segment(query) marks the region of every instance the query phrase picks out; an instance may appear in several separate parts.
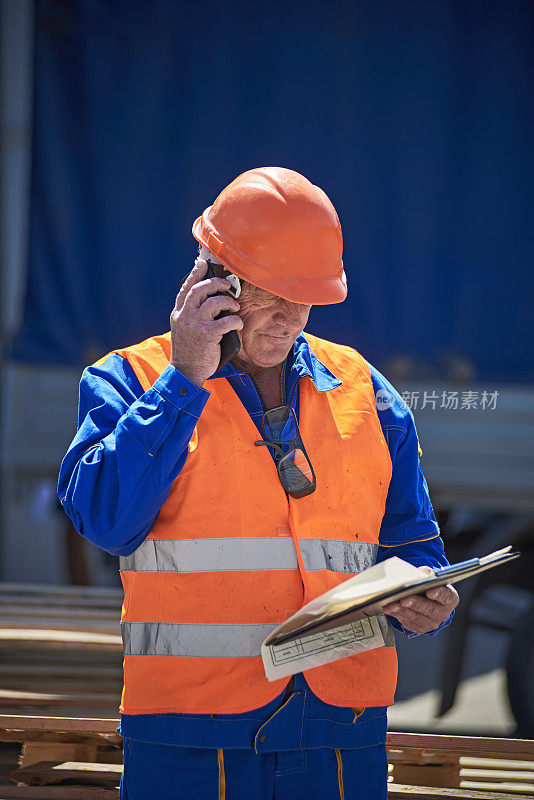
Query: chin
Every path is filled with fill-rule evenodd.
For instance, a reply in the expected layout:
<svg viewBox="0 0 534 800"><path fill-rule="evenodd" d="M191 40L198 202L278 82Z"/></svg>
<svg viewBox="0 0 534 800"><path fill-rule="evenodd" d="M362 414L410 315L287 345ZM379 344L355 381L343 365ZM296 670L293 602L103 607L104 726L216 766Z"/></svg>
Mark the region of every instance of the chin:
<svg viewBox="0 0 534 800"><path fill-rule="evenodd" d="M249 336L245 335L245 337L240 337L242 346L241 359L250 363L259 368L267 368L276 366L280 364L284 361L292 347L296 337L291 336L286 339L277 339L268 335L259 335Z"/></svg>
<svg viewBox="0 0 534 800"><path fill-rule="evenodd" d="M267 367L273 367L277 366L282 363L285 359L287 354L286 354L279 357L275 358L260 360L256 361L258 366Z"/></svg>
<svg viewBox="0 0 534 800"><path fill-rule="evenodd" d="M285 347L279 347L281 348L270 349L268 352L254 353L250 355L250 360L259 367L271 367L276 366L283 362L287 356L291 348Z"/></svg>

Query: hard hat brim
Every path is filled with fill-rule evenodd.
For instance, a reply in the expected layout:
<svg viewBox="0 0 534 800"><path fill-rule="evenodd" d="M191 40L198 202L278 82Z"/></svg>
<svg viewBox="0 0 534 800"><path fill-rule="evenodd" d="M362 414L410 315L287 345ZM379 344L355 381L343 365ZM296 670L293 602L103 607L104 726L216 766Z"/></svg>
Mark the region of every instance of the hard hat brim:
<svg viewBox="0 0 534 800"><path fill-rule="evenodd" d="M194 238L207 249L225 266L234 274L251 284L291 302L308 305L328 305L343 302L347 295L347 285L346 276L342 262L339 275L329 278L308 276L304 279L277 276L272 278L267 267L249 259L227 240L223 242L206 219L209 208L195 220L192 230Z"/></svg>

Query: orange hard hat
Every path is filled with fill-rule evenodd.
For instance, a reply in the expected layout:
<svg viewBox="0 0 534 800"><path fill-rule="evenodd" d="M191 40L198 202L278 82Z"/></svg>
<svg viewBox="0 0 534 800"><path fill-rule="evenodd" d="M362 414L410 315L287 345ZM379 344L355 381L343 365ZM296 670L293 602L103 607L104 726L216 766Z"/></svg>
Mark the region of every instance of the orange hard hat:
<svg viewBox="0 0 534 800"><path fill-rule="evenodd" d="M339 220L333 205L324 191L293 170L280 167L263 167L246 171L229 184L195 222L192 229L194 237L233 273L249 283L292 302L307 304L331 304L343 301L347 293L346 279L342 258L342 234Z"/></svg>

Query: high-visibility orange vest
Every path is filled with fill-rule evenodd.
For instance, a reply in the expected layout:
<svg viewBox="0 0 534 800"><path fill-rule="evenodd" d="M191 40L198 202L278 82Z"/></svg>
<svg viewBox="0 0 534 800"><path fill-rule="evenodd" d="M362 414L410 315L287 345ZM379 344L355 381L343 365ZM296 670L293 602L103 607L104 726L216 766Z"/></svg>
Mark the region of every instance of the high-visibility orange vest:
<svg viewBox="0 0 534 800"><path fill-rule="evenodd" d="M289 679L267 682L260 653L261 642L281 622L307 602L374 563L392 468L388 448L379 423L369 366L355 350L306 335L315 355L342 380L342 386L320 393L309 376L299 382L299 429L316 475L317 491L299 500L286 496L268 448L253 445L260 437L254 423L226 378L212 378L205 384L211 393L193 433L184 467L178 475L148 537L132 555L121 559L121 573L125 594L122 616L124 648L124 686L121 711L127 714L166 713L240 713L267 704L281 692ZM379 617L387 645L306 671L306 680L317 696L327 703L346 707L390 705L394 700L398 664L391 626L386 617ZM170 363L170 333L117 352L128 361L146 391Z"/></svg>

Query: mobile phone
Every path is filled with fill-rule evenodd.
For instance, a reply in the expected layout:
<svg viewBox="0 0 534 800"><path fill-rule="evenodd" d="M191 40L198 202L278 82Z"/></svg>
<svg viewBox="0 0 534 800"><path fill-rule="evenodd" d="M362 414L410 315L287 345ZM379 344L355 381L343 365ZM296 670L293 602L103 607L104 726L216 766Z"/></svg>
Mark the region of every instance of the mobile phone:
<svg viewBox="0 0 534 800"><path fill-rule="evenodd" d="M221 357L217 369L220 369L228 363L240 350L241 346L238 334L233 330L223 335L220 343L221 351ZM207 271L204 279L214 278L215 276L210 260L207 260ZM219 319L229 315L230 311L224 310L214 319ZM189 272L181 281L182 285L189 275ZM214 296L225 294L225 292L217 292Z"/></svg>
<svg viewBox="0 0 534 800"><path fill-rule="evenodd" d="M223 335L220 343L221 351L221 356L218 367L219 370L232 359L239 351L241 346L237 331L232 330ZM208 268L205 277L207 279L215 277L211 262L208 258L207 263ZM215 319L220 319L230 314L229 310L222 310ZM226 294L225 292L217 292L214 296Z"/></svg>

